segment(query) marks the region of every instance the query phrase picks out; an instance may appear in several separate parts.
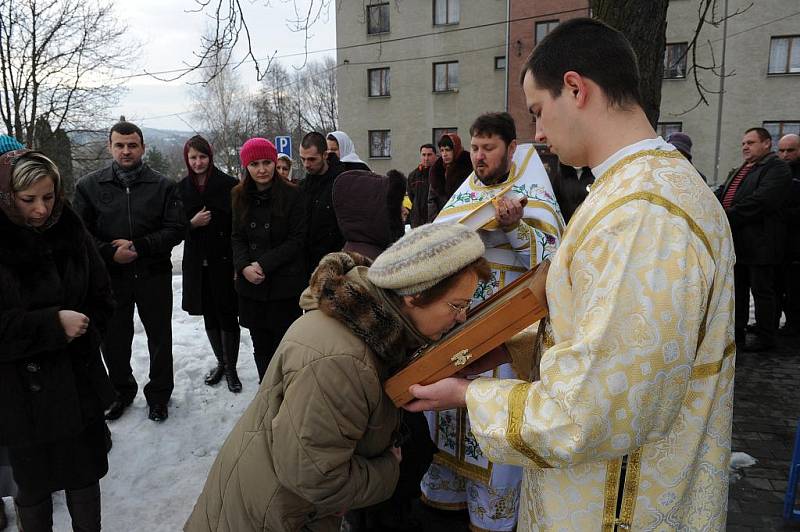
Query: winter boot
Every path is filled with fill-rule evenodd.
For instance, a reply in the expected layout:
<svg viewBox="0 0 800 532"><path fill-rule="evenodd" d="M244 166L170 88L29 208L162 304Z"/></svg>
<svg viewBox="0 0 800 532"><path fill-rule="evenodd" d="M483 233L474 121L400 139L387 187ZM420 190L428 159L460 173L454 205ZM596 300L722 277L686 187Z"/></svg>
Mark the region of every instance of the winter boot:
<svg viewBox="0 0 800 532"><path fill-rule="evenodd" d="M70 489L66 490L66 499L67 505L72 521L73 532L99 532L101 529L101 497L99 483L98 481L86 487L79 489Z"/></svg>
<svg viewBox="0 0 800 532"><path fill-rule="evenodd" d="M5 505L2 497L0 497L0 531L5 530L8 523L6 514L5 509Z"/></svg>
<svg viewBox="0 0 800 532"><path fill-rule="evenodd" d="M22 506L15 503L17 515L19 522L19 528L20 532L52 532L53 521L52 516L53 510L52 499L49 494L44 500L32 506Z"/></svg>
<svg viewBox="0 0 800 532"><path fill-rule="evenodd" d="M229 391L234 393L238 393L242 391L242 385L237 373L236 367L238 360L240 337L240 329L233 331L222 331L222 337L224 368L224 373Z"/></svg>
<svg viewBox="0 0 800 532"><path fill-rule="evenodd" d="M224 355L222 333L220 329L206 329L206 332L218 364L207 374L204 380L206 385L213 386L219 383L225 372Z"/></svg>

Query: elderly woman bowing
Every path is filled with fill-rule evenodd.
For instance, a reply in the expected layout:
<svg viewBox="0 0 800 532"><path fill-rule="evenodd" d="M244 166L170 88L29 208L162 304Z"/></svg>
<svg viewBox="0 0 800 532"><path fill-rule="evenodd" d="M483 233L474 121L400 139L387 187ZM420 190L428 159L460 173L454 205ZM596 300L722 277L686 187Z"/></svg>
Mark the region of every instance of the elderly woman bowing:
<svg viewBox="0 0 800 532"><path fill-rule="evenodd" d="M402 415L382 389L384 380L422 345L435 341L463 319L479 280L487 280L490 268L482 257L484 247L478 235L462 225L427 225L413 230L378 257L371 268L363 257L340 252L328 255L320 262L300 300L306 313L287 331L270 365L259 392L222 447L185 529L189 531L338 531L344 511L378 503L392 496L400 472L401 452L394 446Z"/></svg>

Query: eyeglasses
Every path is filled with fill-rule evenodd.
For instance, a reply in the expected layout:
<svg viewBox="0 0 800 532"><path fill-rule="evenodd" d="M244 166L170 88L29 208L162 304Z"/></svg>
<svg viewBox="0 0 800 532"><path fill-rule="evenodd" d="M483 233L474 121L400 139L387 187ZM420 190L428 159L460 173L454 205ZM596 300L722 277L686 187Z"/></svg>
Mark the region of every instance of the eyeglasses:
<svg viewBox="0 0 800 532"><path fill-rule="evenodd" d="M466 313L470 307L470 303L467 303L462 305L458 305L448 302L447 303L447 304L454 312L457 315L461 314L462 312Z"/></svg>

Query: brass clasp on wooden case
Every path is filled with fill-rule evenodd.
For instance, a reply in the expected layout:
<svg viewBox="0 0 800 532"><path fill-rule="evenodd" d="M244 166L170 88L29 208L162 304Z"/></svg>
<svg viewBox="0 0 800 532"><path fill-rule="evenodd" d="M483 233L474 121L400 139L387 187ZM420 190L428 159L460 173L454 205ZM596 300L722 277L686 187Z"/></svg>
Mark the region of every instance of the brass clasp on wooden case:
<svg viewBox="0 0 800 532"><path fill-rule="evenodd" d="M465 350L460 351L451 357L451 361L453 362L455 366L461 366L465 365L470 358L473 356L470 354L468 349L463 349Z"/></svg>

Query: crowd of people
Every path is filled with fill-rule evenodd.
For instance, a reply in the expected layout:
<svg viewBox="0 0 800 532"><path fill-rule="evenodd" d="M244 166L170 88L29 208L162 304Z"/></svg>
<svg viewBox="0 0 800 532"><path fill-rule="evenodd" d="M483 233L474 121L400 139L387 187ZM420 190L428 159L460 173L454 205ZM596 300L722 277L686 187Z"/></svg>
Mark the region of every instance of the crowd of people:
<svg viewBox="0 0 800 532"><path fill-rule="evenodd" d="M131 360L135 307L146 333L150 365L143 391L151 421L166 422L173 386L171 250L183 240L183 311L202 318L214 360L203 382L237 393L252 385L239 379L240 326L249 329L259 381L256 395L220 449L185 528L189 532L264 530L420 530L408 511L415 498L436 509L468 511L471 526L480 530L663 528L722 530L726 516L735 351L771 349L777 334L800 334L800 136L784 135L773 153L770 133L758 126L743 132L743 162L714 193L691 163L692 140L683 132L661 140L642 111L636 56L621 33L597 21L576 18L555 28L530 54L520 82L536 122L536 138L561 161L547 173L532 144L520 144L509 113L483 113L472 123L468 147L456 132L420 146L420 164L410 172L372 173L345 132L309 132L298 147L305 179L291 180L292 160L264 138L251 138L240 147L241 176L230 176L216 166L210 142L198 134L184 144L185 178L174 183L142 162L146 143L141 129L129 122L117 122L108 133L112 164L79 179L72 202L66 199L59 169L47 156L0 136L0 473L0 495L13 495L17 518L25 532L52 530L52 492L64 490L74 530L101 530L100 480L107 472L112 436L107 424L123 416L139 391ZM468 310L543 261L552 261L546 288L550 318L521 332L455 377L412 389L414 400L400 410L385 395L382 383L414 354L466 320ZM476 232L458 222L489 203L493 211ZM756 324L748 325L751 292Z"/></svg>

